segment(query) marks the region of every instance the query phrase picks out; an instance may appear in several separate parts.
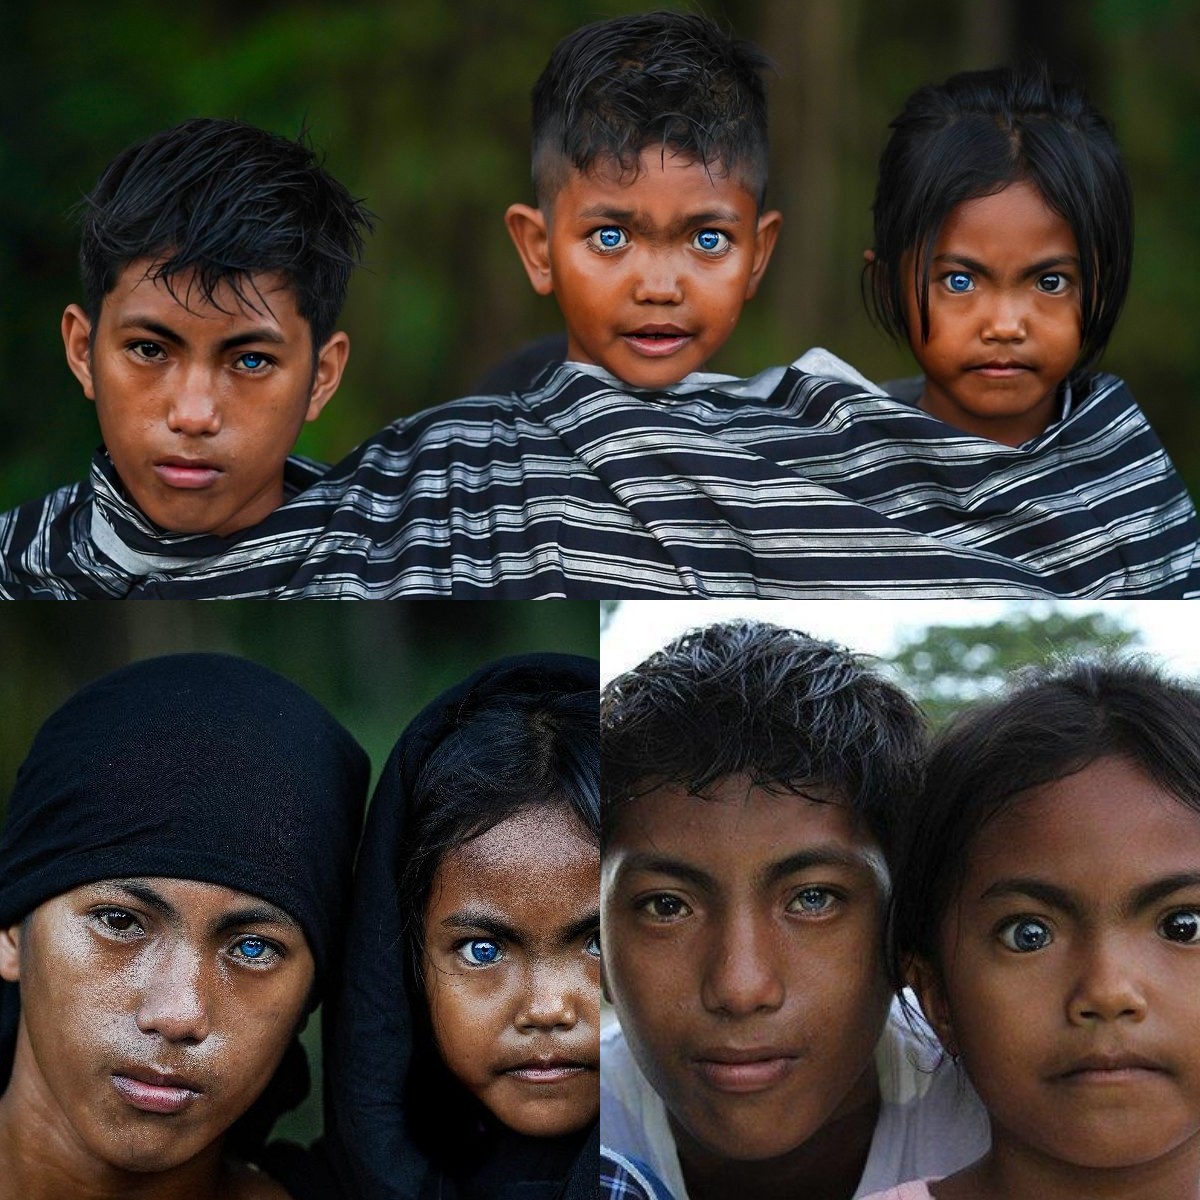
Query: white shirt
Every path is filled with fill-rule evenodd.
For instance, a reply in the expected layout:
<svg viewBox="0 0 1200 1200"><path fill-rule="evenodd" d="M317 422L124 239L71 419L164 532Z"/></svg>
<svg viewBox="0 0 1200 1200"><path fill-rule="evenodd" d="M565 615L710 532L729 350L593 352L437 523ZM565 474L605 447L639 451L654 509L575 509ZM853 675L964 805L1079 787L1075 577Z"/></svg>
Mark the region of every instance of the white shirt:
<svg viewBox="0 0 1200 1200"><path fill-rule="evenodd" d="M854 1193L856 1199L907 1180L945 1176L977 1160L989 1147L987 1115L964 1075L942 1054L929 1031L915 1032L898 1004L894 1004L874 1054L882 1101L864 1172ZM637 1066L616 1022L601 1035L601 1132L603 1144L647 1164L679 1200L689 1200L664 1104Z"/></svg>

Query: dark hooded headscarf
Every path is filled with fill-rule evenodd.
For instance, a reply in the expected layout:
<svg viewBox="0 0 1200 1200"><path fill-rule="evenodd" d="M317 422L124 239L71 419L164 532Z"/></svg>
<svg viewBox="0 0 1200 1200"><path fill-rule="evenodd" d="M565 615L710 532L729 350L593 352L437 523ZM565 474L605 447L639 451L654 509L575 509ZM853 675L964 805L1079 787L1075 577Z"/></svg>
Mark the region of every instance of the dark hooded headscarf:
<svg viewBox="0 0 1200 1200"><path fill-rule="evenodd" d="M398 874L410 860L410 836L422 792L421 773L439 749L458 739L456 752L469 749L472 718L496 705L532 713L565 698L595 707L598 730L598 662L557 653L510 657L484 668L427 705L409 725L389 757L372 800L356 875L346 969L336 1012L332 1011L325 1068L330 1087L326 1120L329 1148L345 1194L359 1200L459 1200L462 1168L473 1177L469 1190L499 1200L589 1200L597 1194L598 1126L564 1138L532 1138L501 1129L480 1133L477 1103L450 1077L433 1044L423 989L413 951L412 924L424 921L412 904L411 887L398 885ZM581 790L591 796L581 817L598 838L598 746L580 759L555 763L557 776L585 782ZM485 786L510 804L524 769L526 781L536 775L534 765L515 762L511 778L492 777ZM429 1130L441 1132L441 1145L430 1146Z"/></svg>
<svg viewBox="0 0 1200 1200"><path fill-rule="evenodd" d="M351 735L309 694L274 672L241 658L214 654L181 654L142 661L108 674L79 691L44 722L17 776L0 842L0 927L15 924L44 902L81 885L111 878L167 877L212 883L259 897L283 909L300 924L315 960L316 996L336 965L370 765ZM236 1153L252 1158L277 1116L303 1099L309 1082L300 1042L293 1040L275 1076L229 1136ZM0 1091L8 1084L19 1021L19 986L5 982L0 989Z"/></svg>

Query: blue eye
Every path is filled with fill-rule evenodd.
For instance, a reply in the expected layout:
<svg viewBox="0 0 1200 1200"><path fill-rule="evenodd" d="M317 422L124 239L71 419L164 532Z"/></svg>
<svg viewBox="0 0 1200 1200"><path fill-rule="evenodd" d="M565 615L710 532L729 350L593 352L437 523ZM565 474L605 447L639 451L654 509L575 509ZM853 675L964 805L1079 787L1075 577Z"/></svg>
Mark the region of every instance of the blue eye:
<svg viewBox="0 0 1200 1200"><path fill-rule="evenodd" d="M1068 288L1068 278L1058 273L1050 273L1040 277L1037 282L1038 290L1048 294L1059 294Z"/></svg>
<svg viewBox="0 0 1200 1200"><path fill-rule="evenodd" d="M1169 941L1182 944L1191 944L1200 943L1200 911L1193 909L1184 909L1170 913L1159 922L1158 931L1162 937Z"/></svg>
<svg viewBox="0 0 1200 1200"><path fill-rule="evenodd" d="M270 362L266 355L256 352L245 352L238 357L238 363L246 370L252 372L256 372L260 370Z"/></svg>
<svg viewBox="0 0 1200 1200"><path fill-rule="evenodd" d="M263 938L256 936L248 936L239 940L232 948L233 956L255 963L263 963L271 961L273 956L278 953L276 947L270 942Z"/></svg>
<svg viewBox="0 0 1200 1200"><path fill-rule="evenodd" d="M617 250L629 242L628 236L622 228L614 226L605 226L594 231L589 236L588 240L597 248L603 251Z"/></svg>
<svg viewBox="0 0 1200 1200"><path fill-rule="evenodd" d="M500 945L496 941L489 939L471 939L458 947L458 953L465 961L474 966L483 966L490 965L500 960L503 956Z"/></svg>
<svg viewBox="0 0 1200 1200"><path fill-rule="evenodd" d="M1043 949L1053 941L1053 935L1048 925L1039 919L1023 917L1011 920L1002 926L997 932L1000 942L1009 949L1019 953L1028 953Z"/></svg>
<svg viewBox="0 0 1200 1200"><path fill-rule="evenodd" d="M973 290L974 286L971 275L965 272L952 272L944 277L947 286L950 291L961 294Z"/></svg>
<svg viewBox="0 0 1200 1200"><path fill-rule="evenodd" d="M597 958L601 956L600 934L598 931L590 935L585 946L585 952L590 955Z"/></svg>
<svg viewBox="0 0 1200 1200"><path fill-rule="evenodd" d="M789 911L810 915L820 915L826 913L832 906L837 898L829 889L820 887L807 887L798 892L788 906Z"/></svg>
<svg viewBox="0 0 1200 1200"><path fill-rule="evenodd" d="M717 253L726 249L729 244L729 237L721 231L709 229L705 229L698 232L693 239L693 244L699 249L707 253Z"/></svg>

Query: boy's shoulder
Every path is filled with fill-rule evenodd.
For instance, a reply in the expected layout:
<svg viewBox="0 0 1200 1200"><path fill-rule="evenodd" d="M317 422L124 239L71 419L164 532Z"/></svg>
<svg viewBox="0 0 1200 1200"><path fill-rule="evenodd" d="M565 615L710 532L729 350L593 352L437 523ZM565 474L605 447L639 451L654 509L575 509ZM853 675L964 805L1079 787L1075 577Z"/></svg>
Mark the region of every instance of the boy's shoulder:
<svg viewBox="0 0 1200 1200"><path fill-rule="evenodd" d="M72 598L78 594L72 585L77 572L68 564L69 550L89 528L93 491L90 477L61 487L0 514L0 599Z"/></svg>

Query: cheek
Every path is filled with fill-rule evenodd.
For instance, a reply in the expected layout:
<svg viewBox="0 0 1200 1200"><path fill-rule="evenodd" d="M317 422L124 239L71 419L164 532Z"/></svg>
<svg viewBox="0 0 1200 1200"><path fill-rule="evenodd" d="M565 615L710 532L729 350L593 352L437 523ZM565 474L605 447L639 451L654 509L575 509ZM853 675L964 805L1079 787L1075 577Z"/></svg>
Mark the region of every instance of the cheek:
<svg viewBox="0 0 1200 1200"><path fill-rule="evenodd" d="M470 976L452 975L429 968L426 991L434 1036L443 1059L454 1075L469 1086L472 1079L483 1073L491 1057L504 1024L503 993L497 981L490 986L486 980Z"/></svg>

